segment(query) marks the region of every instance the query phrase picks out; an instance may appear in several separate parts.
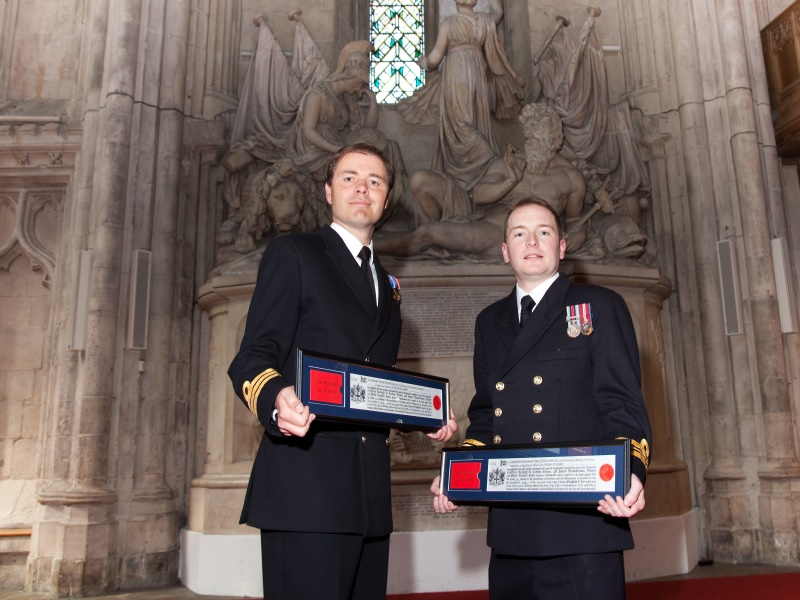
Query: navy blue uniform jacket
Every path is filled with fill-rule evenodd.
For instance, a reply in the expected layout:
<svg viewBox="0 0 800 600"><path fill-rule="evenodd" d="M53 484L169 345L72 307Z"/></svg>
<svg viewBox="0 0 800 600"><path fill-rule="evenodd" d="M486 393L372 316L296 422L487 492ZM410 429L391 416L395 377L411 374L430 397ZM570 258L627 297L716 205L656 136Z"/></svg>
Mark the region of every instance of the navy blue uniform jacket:
<svg viewBox="0 0 800 600"><path fill-rule="evenodd" d="M477 318L475 332L474 373L476 392L469 409L470 425L466 433L465 445L489 445L554 443L630 438L634 449L630 467L644 484L649 456L650 425L641 391L638 348L630 315L622 297L607 288L572 283L565 275L559 275L521 330L519 326L515 292L483 310ZM607 517L592 507L574 509L492 508L489 515L488 543L498 554L535 557L618 551L634 547L627 520ZM593 316L594 333L573 338L567 336L566 306L590 303Z"/></svg>
<svg viewBox="0 0 800 600"><path fill-rule="evenodd" d="M228 371L237 395L266 428L254 462L240 521L261 529L300 532L351 533L374 536L387 535L392 529L388 429L338 424L316 419L305 438L283 437L271 418L275 398L282 388L295 385L296 348L389 366L396 362L401 329L400 305L393 297L387 274L375 257L380 302L377 307L361 270L339 235L328 226L315 234L278 237L268 247L261 261L241 346Z"/></svg>

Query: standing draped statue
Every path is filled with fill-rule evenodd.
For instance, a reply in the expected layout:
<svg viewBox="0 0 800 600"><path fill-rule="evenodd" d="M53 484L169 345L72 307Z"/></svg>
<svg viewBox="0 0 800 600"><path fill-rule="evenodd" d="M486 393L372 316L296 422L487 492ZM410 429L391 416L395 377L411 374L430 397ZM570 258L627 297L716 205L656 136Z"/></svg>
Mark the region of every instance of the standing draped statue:
<svg viewBox="0 0 800 600"><path fill-rule="evenodd" d="M493 0L491 14L473 11L477 0L456 0L457 13L443 20L433 51L420 60L420 65L427 70L439 69L428 77L427 83L411 97L399 102L398 109L409 124L437 125L435 145L431 171L416 171L411 182L418 223L468 215L473 211L474 203L481 203L480 195L486 190L478 189L479 198L474 197L476 189L483 183L503 184L506 178L490 174L493 165L504 160L494 136L490 114L502 119L515 117L519 113L524 92L525 81L513 68L497 34L496 26L503 16L500 0ZM491 182L484 181L488 174ZM437 194L442 188L443 196Z"/></svg>

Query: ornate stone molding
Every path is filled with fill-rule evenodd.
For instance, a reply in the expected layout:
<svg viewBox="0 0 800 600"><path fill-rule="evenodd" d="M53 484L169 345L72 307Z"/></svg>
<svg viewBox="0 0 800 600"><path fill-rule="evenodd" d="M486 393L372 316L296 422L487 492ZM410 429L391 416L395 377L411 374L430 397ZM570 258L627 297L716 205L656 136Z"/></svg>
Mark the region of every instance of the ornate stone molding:
<svg viewBox="0 0 800 600"><path fill-rule="evenodd" d="M50 237L43 235L43 229L47 228L48 211L55 217L61 214L64 196L64 189L56 189L43 191L19 189L14 193L0 195L0 215L9 215L2 220L14 223L11 231L0 239L0 269L8 271L11 264L21 255L26 256L35 272L41 272L43 276L42 284L49 288L55 271L56 261L54 250L47 242L53 243L58 236Z"/></svg>

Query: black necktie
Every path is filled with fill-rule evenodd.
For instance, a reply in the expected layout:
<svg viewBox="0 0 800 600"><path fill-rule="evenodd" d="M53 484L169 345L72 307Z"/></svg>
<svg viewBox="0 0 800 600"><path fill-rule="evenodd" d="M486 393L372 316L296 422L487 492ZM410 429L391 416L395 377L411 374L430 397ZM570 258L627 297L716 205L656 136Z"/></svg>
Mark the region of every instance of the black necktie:
<svg viewBox="0 0 800 600"><path fill-rule="evenodd" d="M370 290L374 302L376 298L374 280L372 270L370 263L371 252L368 246L363 246L358 255L361 260L361 268Z"/></svg>
<svg viewBox="0 0 800 600"><path fill-rule="evenodd" d="M524 326L529 317L531 316L535 303L531 296L527 295L521 298L520 325L520 327Z"/></svg>

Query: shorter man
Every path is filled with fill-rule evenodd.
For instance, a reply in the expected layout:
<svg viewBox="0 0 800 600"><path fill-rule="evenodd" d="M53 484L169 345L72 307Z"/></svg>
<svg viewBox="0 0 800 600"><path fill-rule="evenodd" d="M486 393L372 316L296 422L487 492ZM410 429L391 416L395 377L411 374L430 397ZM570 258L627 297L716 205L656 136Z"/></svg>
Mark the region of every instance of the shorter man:
<svg viewBox="0 0 800 600"><path fill-rule="evenodd" d="M517 284L510 296L487 307L478 316L475 330L474 375L476 392L469 409L470 424L464 445L489 446L630 438L632 446L631 487L625 498L606 496L596 508L490 508L487 538L492 550L489 572L490 600L535 598L539 600L619 600L625 596L622 550L634 547L627 519L642 510L645 504L643 485L649 460L650 426L641 392L638 350L631 318L623 299L613 291L598 286L574 284L557 270L566 248L558 218L550 205L535 198L520 201L507 215L502 254L516 275ZM591 327L581 332L568 331L566 308L581 306L591 315ZM437 477L432 487L435 512L449 512L457 507L444 496L439 494Z"/></svg>

